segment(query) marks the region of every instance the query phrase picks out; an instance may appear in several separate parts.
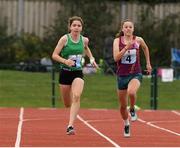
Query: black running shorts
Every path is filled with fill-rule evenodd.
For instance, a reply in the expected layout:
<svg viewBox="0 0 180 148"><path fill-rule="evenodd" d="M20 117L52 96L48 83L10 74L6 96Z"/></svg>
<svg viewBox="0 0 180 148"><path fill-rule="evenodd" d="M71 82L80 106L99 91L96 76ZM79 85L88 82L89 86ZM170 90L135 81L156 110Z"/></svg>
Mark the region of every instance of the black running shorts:
<svg viewBox="0 0 180 148"><path fill-rule="evenodd" d="M62 84L67 85L71 85L73 81L75 78L79 78L83 79L83 75L82 70L74 71L70 71L61 69L63 70L60 71L59 78L59 83Z"/></svg>

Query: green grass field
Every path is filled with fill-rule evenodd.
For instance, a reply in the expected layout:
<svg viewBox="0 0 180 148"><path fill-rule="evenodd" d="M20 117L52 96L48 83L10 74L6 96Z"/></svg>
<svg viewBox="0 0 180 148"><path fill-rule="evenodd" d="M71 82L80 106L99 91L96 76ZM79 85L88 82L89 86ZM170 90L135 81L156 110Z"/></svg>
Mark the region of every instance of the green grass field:
<svg viewBox="0 0 180 148"><path fill-rule="evenodd" d="M4 70L0 70L0 107L19 107L23 106L24 107L52 107L52 101L51 103L52 93L52 86L51 73L39 73L25 72ZM81 100L81 108L118 108L118 103L116 93L116 77L110 75L96 74L91 75L85 75L85 86L83 94ZM180 80L176 80L170 83L165 83L158 79L158 109L180 109ZM144 78L138 94L137 104L140 108L145 109L150 109L150 78ZM59 95L58 80L58 73L56 73L56 89L55 93L56 99L56 107L63 107L63 104L59 98L60 94Z"/></svg>

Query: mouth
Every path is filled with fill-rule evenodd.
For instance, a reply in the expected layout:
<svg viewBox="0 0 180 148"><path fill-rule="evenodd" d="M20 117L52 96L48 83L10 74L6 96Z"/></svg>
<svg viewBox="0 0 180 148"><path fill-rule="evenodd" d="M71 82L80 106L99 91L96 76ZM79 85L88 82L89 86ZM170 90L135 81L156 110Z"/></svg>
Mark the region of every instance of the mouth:
<svg viewBox="0 0 180 148"><path fill-rule="evenodd" d="M127 31L128 34L131 34L131 31Z"/></svg>

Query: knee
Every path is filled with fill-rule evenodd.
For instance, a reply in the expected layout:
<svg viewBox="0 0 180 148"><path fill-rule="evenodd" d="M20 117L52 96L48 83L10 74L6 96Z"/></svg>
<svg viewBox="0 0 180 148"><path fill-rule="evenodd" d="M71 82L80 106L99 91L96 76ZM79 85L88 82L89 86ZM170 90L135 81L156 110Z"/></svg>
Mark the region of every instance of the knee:
<svg viewBox="0 0 180 148"><path fill-rule="evenodd" d="M130 90L129 92L128 90L128 95L131 99L131 97L135 97L136 96L136 92L132 90Z"/></svg>
<svg viewBox="0 0 180 148"><path fill-rule="evenodd" d="M80 95L75 93L74 92L72 101L75 102L79 102L80 100Z"/></svg>
<svg viewBox="0 0 180 148"><path fill-rule="evenodd" d="M72 103L64 103L64 105L66 108L70 108L71 104Z"/></svg>
<svg viewBox="0 0 180 148"><path fill-rule="evenodd" d="M69 97L65 98L67 97L63 97L62 99L61 97L61 101L63 101L64 107L68 108L71 107L71 99Z"/></svg>

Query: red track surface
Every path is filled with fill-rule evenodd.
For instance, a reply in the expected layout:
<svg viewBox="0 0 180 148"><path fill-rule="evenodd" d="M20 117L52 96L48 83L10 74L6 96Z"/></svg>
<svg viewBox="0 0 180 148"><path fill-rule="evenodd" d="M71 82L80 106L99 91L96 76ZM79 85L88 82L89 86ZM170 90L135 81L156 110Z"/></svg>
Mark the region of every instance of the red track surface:
<svg viewBox="0 0 180 148"><path fill-rule="evenodd" d="M27 108L23 109L17 108L0 108L0 147L12 147L16 146L21 147L113 147L117 146L126 147L180 147L180 111L165 111L161 110L155 111L142 110L138 111L138 121L131 123L131 138L123 138L123 123L120 117L120 113L116 110L104 110L82 109L80 111L78 119L75 124L76 134L71 136L66 135L66 127L68 120L69 110L63 109L35 109Z"/></svg>

